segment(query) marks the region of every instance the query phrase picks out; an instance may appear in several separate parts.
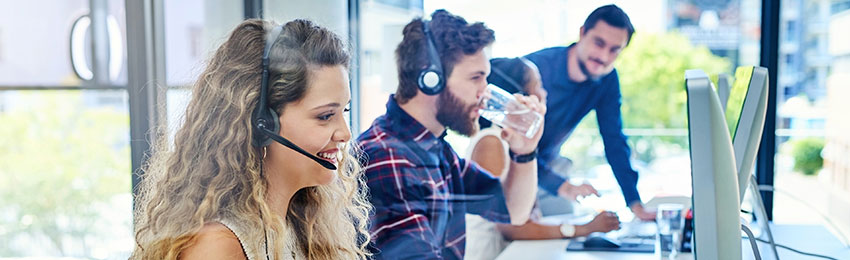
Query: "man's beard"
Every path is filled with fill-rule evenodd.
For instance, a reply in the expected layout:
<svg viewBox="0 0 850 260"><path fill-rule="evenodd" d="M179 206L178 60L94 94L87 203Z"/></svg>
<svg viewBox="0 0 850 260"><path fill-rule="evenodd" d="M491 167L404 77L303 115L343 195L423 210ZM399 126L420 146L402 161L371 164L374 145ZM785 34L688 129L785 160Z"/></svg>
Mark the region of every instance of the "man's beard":
<svg viewBox="0 0 850 260"><path fill-rule="evenodd" d="M587 81L596 82L597 82L603 77L607 75L609 73L603 73L600 75L592 75L588 70L585 64L587 64L585 62L580 59L578 59L578 64L581 71L587 78Z"/></svg>
<svg viewBox="0 0 850 260"><path fill-rule="evenodd" d="M474 104L467 106L447 89L446 89L441 93L439 94L437 103L438 107L436 117L438 121L447 128L455 131L464 136L473 136L478 130L477 118L471 118L470 115L474 109L478 109L478 105Z"/></svg>

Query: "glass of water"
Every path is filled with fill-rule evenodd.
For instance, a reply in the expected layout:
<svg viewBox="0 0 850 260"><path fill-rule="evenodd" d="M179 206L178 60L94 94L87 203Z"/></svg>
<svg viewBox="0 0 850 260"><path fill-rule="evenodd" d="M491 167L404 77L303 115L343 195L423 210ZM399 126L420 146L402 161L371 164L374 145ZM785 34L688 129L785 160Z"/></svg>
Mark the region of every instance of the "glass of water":
<svg viewBox="0 0 850 260"><path fill-rule="evenodd" d="M533 137L539 128L541 124L543 117L540 113L533 111L515 99L513 95L490 83L481 99L479 114L493 123L502 127L510 128L529 138Z"/></svg>
<svg viewBox="0 0 850 260"><path fill-rule="evenodd" d="M662 259L675 259L679 253L680 247L682 243L682 236L684 224L683 209L683 205L679 204L660 204L657 209L657 228L655 248L655 253Z"/></svg>

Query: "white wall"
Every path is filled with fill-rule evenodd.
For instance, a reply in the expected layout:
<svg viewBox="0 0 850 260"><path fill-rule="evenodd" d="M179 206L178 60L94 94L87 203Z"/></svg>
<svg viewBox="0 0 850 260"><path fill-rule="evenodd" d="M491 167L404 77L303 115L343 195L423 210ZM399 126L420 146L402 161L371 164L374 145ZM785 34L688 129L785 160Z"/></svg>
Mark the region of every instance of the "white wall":
<svg viewBox="0 0 850 260"><path fill-rule="evenodd" d="M510 57L524 55L548 47L567 45L578 40L580 28L589 14L598 7L608 4L616 4L628 14L637 31L644 33L654 33L666 31L666 0L624 1L580 1L558 0L531 0L527 1L497 0L461 1L451 0L426 0L425 5L425 14L430 15L434 10L445 9L453 14L462 16L469 22L484 22L487 26L495 31L496 39L492 52L493 57Z"/></svg>
<svg viewBox="0 0 850 260"><path fill-rule="evenodd" d="M348 40L348 27L349 23L348 18L348 2L345 0L322 0L300 1L284 1L266 0L263 4L265 18L273 20L279 23L284 23L299 18L305 18L313 21L324 27L328 28L339 35L344 39Z"/></svg>

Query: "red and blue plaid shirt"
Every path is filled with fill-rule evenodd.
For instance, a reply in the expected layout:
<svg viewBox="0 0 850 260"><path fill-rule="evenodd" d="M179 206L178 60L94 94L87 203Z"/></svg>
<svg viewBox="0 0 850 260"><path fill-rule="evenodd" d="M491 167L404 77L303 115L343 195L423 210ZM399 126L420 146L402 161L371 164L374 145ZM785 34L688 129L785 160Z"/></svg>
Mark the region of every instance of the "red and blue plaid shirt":
<svg viewBox="0 0 850 260"><path fill-rule="evenodd" d="M437 137L398 106L392 95L387 105L387 113L376 119L368 130L359 136L358 141L367 156L365 172L370 193L375 212L371 219L370 229L377 259L463 259L465 246L465 213L476 214L495 222L509 223L509 217L500 181L474 163L460 158L444 139L445 133Z"/></svg>

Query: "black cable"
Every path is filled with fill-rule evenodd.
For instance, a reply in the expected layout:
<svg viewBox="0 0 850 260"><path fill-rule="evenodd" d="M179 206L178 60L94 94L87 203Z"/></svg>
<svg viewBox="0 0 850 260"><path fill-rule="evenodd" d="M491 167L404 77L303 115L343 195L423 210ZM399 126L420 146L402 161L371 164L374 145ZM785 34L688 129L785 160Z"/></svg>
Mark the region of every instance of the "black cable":
<svg viewBox="0 0 850 260"><path fill-rule="evenodd" d="M821 258L833 260L838 260L838 259L828 256L817 254L805 252L798 250L792 248L778 243L774 243L777 247L781 248L800 254L808 256ZM756 241L768 244L770 244L771 243L767 241L760 238L755 238Z"/></svg>
<svg viewBox="0 0 850 260"><path fill-rule="evenodd" d="M270 260L270 258L268 250L268 245L267 230L264 222L262 219L262 214L261 217L261 222L263 223L264 239L265 250L266 258L268 260Z"/></svg>
<svg viewBox="0 0 850 260"><path fill-rule="evenodd" d="M270 260L270 258L268 250L268 243L267 230L263 217L261 209L259 213L259 214L263 228L264 234L264 243L266 258L268 260ZM263 147L263 158L260 159L260 174L261 178L264 177L264 168L263 161L265 158L266 153L266 149L267 148Z"/></svg>

